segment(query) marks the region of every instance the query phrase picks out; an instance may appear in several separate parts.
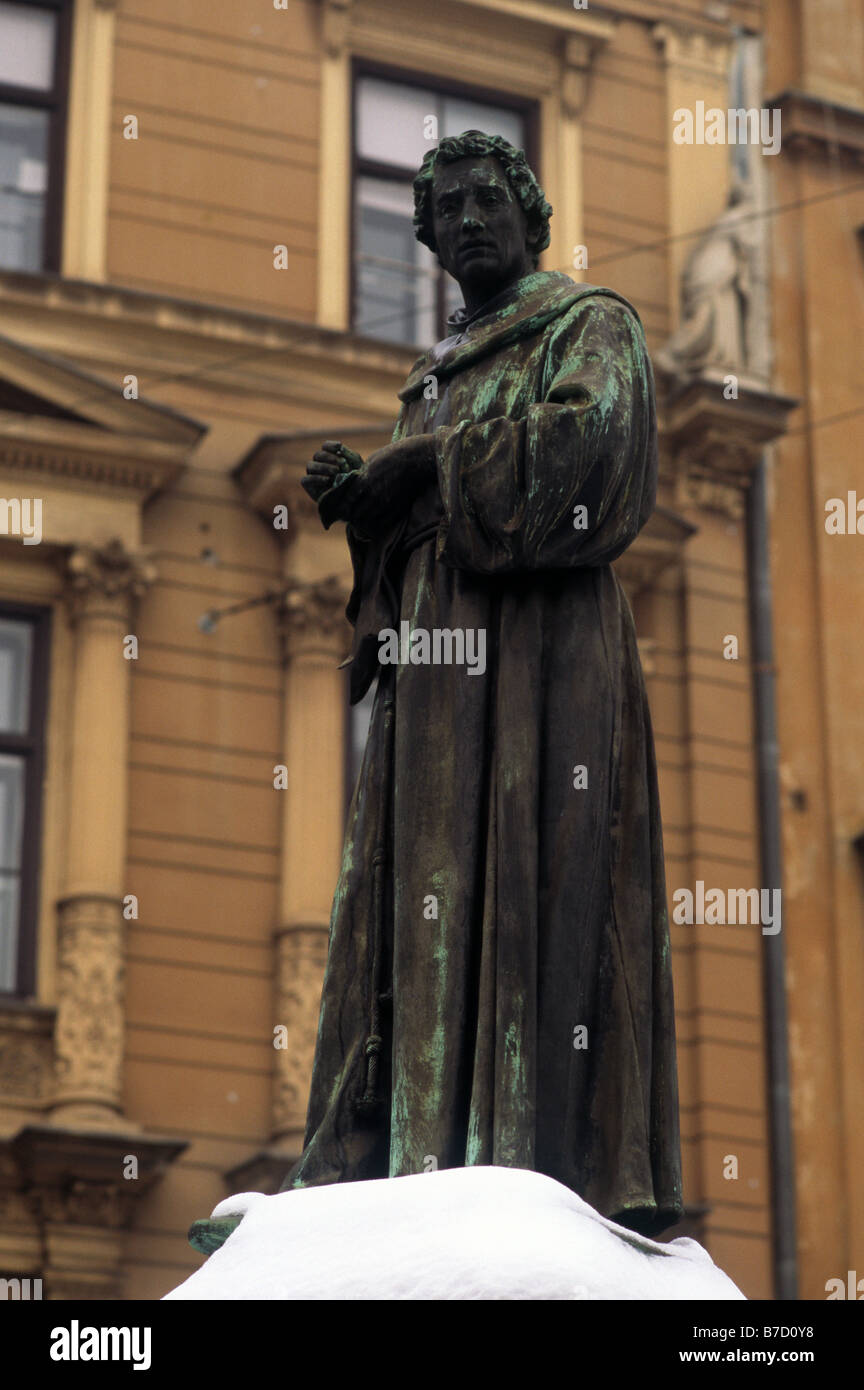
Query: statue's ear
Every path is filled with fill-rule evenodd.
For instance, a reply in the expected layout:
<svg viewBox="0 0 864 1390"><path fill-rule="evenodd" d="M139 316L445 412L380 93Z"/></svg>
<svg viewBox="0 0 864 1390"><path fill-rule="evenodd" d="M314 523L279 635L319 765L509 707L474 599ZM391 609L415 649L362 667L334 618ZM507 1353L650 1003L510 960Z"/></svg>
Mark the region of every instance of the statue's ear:
<svg viewBox="0 0 864 1390"><path fill-rule="evenodd" d="M526 243L529 249L533 254L538 255L537 246L542 237L543 228L541 219L535 214L528 221L526 229Z"/></svg>

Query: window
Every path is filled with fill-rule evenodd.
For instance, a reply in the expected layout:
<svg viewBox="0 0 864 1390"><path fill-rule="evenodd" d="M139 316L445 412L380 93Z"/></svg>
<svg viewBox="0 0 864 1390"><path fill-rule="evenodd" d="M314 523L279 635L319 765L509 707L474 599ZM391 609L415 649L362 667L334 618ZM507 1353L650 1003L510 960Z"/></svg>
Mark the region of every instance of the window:
<svg viewBox="0 0 864 1390"><path fill-rule="evenodd" d="M38 850L43 753L43 734L47 673L47 634L49 619L47 611L16 605L0 606L0 993L23 995L33 993L37 899Z"/></svg>
<svg viewBox="0 0 864 1390"><path fill-rule="evenodd" d="M412 181L434 140L475 128L501 135L532 158L533 106L461 88L413 84L404 77L360 67L355 70L354 99L354 331L377 338L426 346L446 335L446 318L462 302L458 287L440 268L434 255L414 238Z"/></svg>
<svg viewBox="0 0 864 1390"><path fill-rule="evenodd" d="M15 1L0 0L0 268L33 271L59 269L63 159L70 7L66 0Z"/></svg>

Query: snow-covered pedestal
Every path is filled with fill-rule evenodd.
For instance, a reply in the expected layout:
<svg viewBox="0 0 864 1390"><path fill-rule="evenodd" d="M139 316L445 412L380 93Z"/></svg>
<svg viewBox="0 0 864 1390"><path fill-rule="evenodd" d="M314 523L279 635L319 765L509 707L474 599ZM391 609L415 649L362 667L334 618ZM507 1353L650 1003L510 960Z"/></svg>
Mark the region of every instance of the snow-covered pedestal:
<svg viewBox="0 0 864 1390"><path fill-rule="evenodd" d="M738 1300L744 1297L697 1242L683 1237L664 1245L638 1236L606 1219L562 1184L535 1172L501 1167L468 1167L377 1181L349 1183L291 1191L272 1196L250 1192L226 1199L215 1208L212 1216L244 1215L238 1227L205 1264L165 1298L172 1300L368 1299L469 1300Z"/></svg>

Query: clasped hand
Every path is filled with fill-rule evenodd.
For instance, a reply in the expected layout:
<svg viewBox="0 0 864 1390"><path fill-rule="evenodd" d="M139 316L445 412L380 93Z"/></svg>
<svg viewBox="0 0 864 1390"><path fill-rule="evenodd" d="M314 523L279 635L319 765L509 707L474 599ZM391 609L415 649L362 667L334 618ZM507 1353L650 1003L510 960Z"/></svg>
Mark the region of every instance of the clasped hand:
<svg viewBox="0 0 864 1390"><path fill-rule="evenodd" d="M375 452L364 461L360 455L339 441L326 441L314 455L300 484L317 505L323 524L328 529L337 519L349 523L362 536L371 537L383 532L408 509L419 492L436 480L434 436L429 433L408 437Z"/></svg>

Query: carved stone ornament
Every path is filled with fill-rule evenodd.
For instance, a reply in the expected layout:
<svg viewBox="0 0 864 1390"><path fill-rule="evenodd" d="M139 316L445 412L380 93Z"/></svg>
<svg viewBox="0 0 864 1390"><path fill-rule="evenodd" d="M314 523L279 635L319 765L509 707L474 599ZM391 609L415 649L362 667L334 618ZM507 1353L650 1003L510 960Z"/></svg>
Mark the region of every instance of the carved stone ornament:
<svg viewBox="0 0 864 1390"><path fill-rule="evenodd" d="M66 565L67 595L75 616L92 598L102 598L127 603L142 596L157 577L157 568L147 552L131 553L120 539L114 538L102 546L84 545L75 547L68 556Z"/></svg>
<svg viewBox="0 0 864 1390"><path fill-rule="evenodd" d="M327 927L290 927L280 934L278 945L277 990L277 1024L286 1026L289 1047L276 1049L276 1061L273 1112L273 1126L276 1133L289 1128L303 1129L317 1033L321 986L327 957L328 939Z"/></svg>
<svg viewBox="0 0 864 1390"><path fill-rule="evenodd" d="M347 639L348 632L345 610L347 594L344 582L334 574L320 580L305 583L297 581L287 588L278 610L285 659L289 659L300 647L308 647L311 642L323 640L329 652L343 636Z"/></svg>
<svg viewBox="0 0 864 1390"><path fill-rule="evenodd" d="M79 590L97 590L111 596L121 593L129 593L137 597L143 594L156 577L156 568L148 556L129 552L122 541L115 538L100 547L88 545L76 547L69 556L67 569L71 586Z"/></svg>
<svg viewBox="0 0 864 1390"><path fill-rule="evenodd" d="M45 1043L40 1039L12 1037L0 1039L0 1095L38 1100L43 1092L43 1079L45 1075L47 1056Z"/></svg>
<svg viewBox="0 0 864 1390"><path fill-rule="evenodd" d="M48 1186L36 1189L32 1195L38 1201L39 1213L44 1221L63 1224L95 1226L114 1230L126 1224L123 1196L117 1185L109 1182L94 1182L74 1179L62 1187Z"/></svg>
<svg viewBox="0 0 864 1390"><path fill-rule="evenodd" d="M55 1033L55 1046L58 1101L84 1099L120 1109L122 1077L124 957L118 905L114 900L87 899L66 901L61 907L59 982L59 1003Z"/></svg>
<svg viewBox="0 0 864 1390"><path fill-rule="evenodd" d="M677 502L679 506L697 508L721 514L736 522L743 518L746 510L746 488L740 480L736 482L705 473L690 472L681 474L678 483Z"/></svg>

